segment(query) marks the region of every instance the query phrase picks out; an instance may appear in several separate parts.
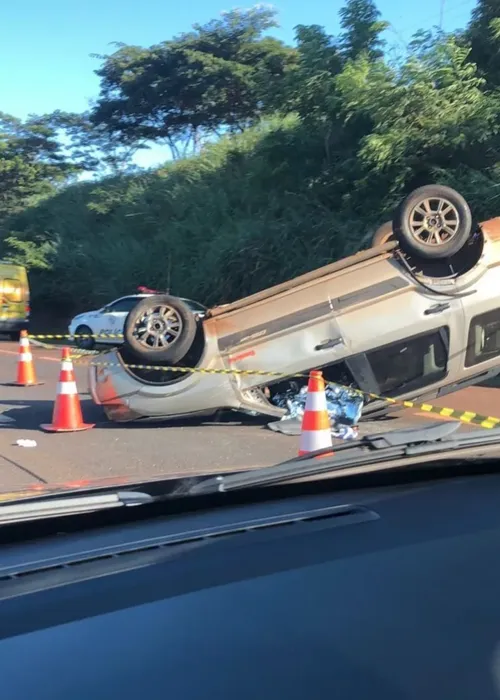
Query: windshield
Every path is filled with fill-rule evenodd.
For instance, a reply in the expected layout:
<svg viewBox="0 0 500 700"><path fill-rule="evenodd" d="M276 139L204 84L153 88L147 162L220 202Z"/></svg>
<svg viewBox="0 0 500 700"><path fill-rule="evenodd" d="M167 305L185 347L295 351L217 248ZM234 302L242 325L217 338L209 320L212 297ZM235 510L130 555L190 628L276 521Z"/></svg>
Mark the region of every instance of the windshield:
<svg viewBox="0 0 500 700"><path fill-rule="evenodd" d="M108 22L95 31L95 18L67 9L57 33L79 39L41 51L33 37L54 35L53 19L28 15L8 29L12 41L0 46L5 65L12 65L12 42L23 46L24 59L2 78L3 110L0 115L0 231L3 263L0 267L1 468L0 495L3 504L27 495L108 488L123 490L124 485L264 469L320 451L331 456L353 442L381 433L422 429L435 422L458 424L460 434L495 429L500 421L500 169L497 165L500 28L489 4L480 0L441 8L441 29L436 29L438 10L412 17L368 1L342 0L335 18L324 6L263 5L226 11L213 2L191 14L158 5L153 18L118 29ZM364 448L348 457L370 463L372 452Z"/></svg>

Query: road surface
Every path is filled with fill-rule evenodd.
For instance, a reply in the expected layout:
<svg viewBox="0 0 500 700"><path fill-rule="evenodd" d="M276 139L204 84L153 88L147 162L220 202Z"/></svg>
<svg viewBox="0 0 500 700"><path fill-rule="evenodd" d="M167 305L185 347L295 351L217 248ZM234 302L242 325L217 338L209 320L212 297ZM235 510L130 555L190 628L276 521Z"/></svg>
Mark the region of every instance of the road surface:
<svg viewBox="0 0 500 700"><path fill-rule="evenodd" d="M39 424L50 422L59 372L60 352L32 346L38 380L44 385L27 388L7 385L15 380L18 349L17 343L0 341L0 413L16 420L11 424L0 426L0 491L9 491L36 483L56 484L68 481L109 477L129 477L150 478L165 475L191 474L270 465L297 455L298 438L275 433L266 428L267 419L255 419L230 413L203 422L199 420L135 426L109 423L100 409L93 404L87 392L86 367L76 363L75 370L84 419L97 425L87 432L64 434L47 434L39 430ZM500 389L473 387L435 402L441 406L474 411L489 415L500 415ZM436 419L428 414L416 415L409 410L392 419L377 423L377 431L402 427ZM25 448L15 445L16 439L36 439L37 447Z"/></svg>

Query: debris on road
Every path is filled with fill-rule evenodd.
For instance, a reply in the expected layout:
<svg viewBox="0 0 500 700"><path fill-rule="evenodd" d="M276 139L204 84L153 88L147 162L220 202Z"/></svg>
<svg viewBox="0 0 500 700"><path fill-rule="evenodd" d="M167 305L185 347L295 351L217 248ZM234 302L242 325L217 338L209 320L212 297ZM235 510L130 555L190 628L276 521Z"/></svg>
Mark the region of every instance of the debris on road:
<svg viewBox="0 0 500 700"><path fill-rule="evenodd" d="M14 444L18 446L25 447L35 447L37 446L37 442L35 440L29 439L18 439Z"/></svg>
<svg viewBox="0 0 500 700"><path fill-rule="evenodd" d="M363 396L358 392L329 382L326 387L325 391L327 403L327 409L331 424L332 437L345 440L356 439L358 435L357 425L361 416L364 403ZM280 421L272 423L273 430L290 434L289 430L280 431L280 424L292 420L298 421L302 419L304 412L307 394L307 386L300 387L292 381L290 389L273 397L272 401L278 407L287 409L287 413Z"/></svg>

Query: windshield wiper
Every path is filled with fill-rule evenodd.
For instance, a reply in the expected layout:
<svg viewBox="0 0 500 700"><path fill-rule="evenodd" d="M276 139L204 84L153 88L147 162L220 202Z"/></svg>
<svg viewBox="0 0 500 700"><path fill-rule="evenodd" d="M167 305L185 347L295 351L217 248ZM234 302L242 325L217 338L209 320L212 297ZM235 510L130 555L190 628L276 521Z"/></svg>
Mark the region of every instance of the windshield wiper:
<svg viewBox="0 0 500 700"><path fill-rule="evenodd" d="M458 449L495 444L500 444L500 431L487 429L466 433L456 434L461 425L457 422L443 423L439 422L424 428L394 431L371 435L330 448L322 450L272 466L236 473L213 476L199 479L184 491L185 495L198 495L274 484L302 477L312 476L341 471L354 467L370 466L379 462L388 462L406 457L414 457L435 454L446 454Z"/></svg>
<svg viewBox="0 0 500 700"><path fill-rule="evenodd" d="M140 505L153 502L155 498L147 493L127 491L115 491L110 493L90 495L78 495L60 498L56 495L47 495L35 497L25 501L9 502L0 505L0 525L3 524L24 521L30 521L43 518L79 514L119 507Z"/></svg>

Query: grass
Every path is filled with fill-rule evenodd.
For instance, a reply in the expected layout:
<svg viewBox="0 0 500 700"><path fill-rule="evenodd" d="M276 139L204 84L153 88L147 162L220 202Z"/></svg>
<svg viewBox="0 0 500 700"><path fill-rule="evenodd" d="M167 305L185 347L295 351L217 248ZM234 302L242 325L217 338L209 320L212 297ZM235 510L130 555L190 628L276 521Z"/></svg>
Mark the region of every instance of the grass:
<svg viewBox="0 0 500 700"><path fill-rule="evenodd" d="M171 289L173 293L211 304L228 302L327 263L357 250L367 230L361 216L347 219L334 212L339 205L333 187L324 181L324 143L305 131L295 116L278 119L208 147L200 156L173 164L156 172L111 178L98 184L84 183L68 187L57 195L25 211L10 221L4 237L12 236L19 242L14 245L20 262L31 261L30 278L34 307L53 310L57 316L50 324L54 330L76 312L96 307L118 296L134 292L139 285Z"/></svg>

